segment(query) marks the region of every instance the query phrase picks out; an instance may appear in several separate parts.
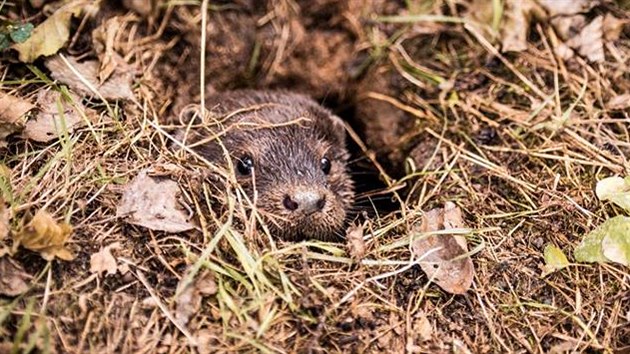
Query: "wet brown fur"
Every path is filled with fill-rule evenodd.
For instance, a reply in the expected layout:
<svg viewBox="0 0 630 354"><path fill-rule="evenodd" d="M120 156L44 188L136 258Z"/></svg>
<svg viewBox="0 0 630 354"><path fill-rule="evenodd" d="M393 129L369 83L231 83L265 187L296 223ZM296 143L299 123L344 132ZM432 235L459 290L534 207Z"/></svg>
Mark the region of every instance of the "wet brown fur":
<svg viewBox="0 0 630 354"><path fill-rule="evenodd" d="M248 154L254 161L254 172L247 177L235 172L240 185L250 198L254 198L254 189L257 194L254 202L275 235L288 240L314 239L331 240L336 238L343 226L354 197L352 181L347 171L348 152L345 147L345 132L341 120L309 98L296 94L274 91L241 90L216 94L206 102L206 107L220 124L212 123L204 128L196 129L190 137L189 143L204 141L194 148L210 161L227 167L222 148L213 137L219 135L222 143L229 153L235 169L239 160ZM284 198L298 190L314 191L323 195L326 201L324 208L310 215L297 211L292 211L283 206ZM332 162L330 172L327 176L321 169L321 160L325 156Z"/></svg>

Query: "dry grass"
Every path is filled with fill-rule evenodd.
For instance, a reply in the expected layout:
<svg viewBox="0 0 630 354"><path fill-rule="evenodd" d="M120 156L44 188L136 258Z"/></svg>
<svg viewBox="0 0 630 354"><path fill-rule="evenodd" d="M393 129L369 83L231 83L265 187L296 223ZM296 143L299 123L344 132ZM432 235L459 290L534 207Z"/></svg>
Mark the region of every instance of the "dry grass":
<svg viewBox="0 0 630 354"><path fill-rule="evenodd" d="M44 262L38 255L22 249L13 256L34 278L30 290L19 297L0 299L0 351L117 352L297 352L309 349L324 352L443 352L452 351L491 352L610 351L630 344L629 270L623 266L577 264L542 278L543 247L553 243L570 256L583 235L620 210L596 200L592 185L604 176L630 174L630 112L607 110L605 102L629 88L630 38L607 44L611 53L604 64L594 65L576 57L568 65L551 52L550 29L539 24L527 51L505 58L475 30L452 19L432 18L431 25L446 27L430 36L413 36L414 25L405 25L393 38L366 38L362 46L373 48L371 62L390 67L406 87L395 97L375 92L370 98L388 102L419 120L409 140L419 142L411 152L403 177L378 165L382 178L401 203L399 211L367 218L364 224L366 252L361 260L352 259L343 244L312 241L286 244L257 229L258 217L227 171L218 185L207 180L208 163L190 151L177 153L168 148L168 125L161 119L177 93L166 89L154 64L167 54L173 43L158 36L141 36L121 42L120 50L144 69L136 91L138 103L110 103L109 109L96 101L90 104L109 118L46 145L14 138L0 161L11 169L10 186L1 185L13 211L12 228L18 229L40 208L75 226L70 248L78 255L73 262ZM410 253L413 226L424 211L448 201L453 201L464 210L470 230L466 233L476 269L473 287L466 295L451 296L429 282ZM139 170L151 166L162 169L186 190L182 197L199 219L200 230L179 234L166 234L130 225L115 217L122 188ZM2 89L27 97L46 87L61 89L42 73L16 64L4 63ZM178 323L176 302L188 285L209 277L217 292L204 297L187 324ZM90 273L90 255L113 243L120 273L108 277ZM162 27L199 25L198 6L167 9ZM455 86L446 97L437 92L436 84L448 80ZM146 25L140 18L129 16L126 25L137 30ZM367 160L377 164L373 150L359 140ZM481 58L494 58L490 65L480 66ZM279 40L278 54L288 44Z"/></svg>

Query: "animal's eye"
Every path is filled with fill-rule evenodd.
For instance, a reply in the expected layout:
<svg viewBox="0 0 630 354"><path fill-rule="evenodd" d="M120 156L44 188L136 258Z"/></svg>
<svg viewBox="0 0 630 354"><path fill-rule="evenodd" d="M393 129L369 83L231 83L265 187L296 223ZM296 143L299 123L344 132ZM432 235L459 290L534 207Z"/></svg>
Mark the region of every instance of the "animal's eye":
<svg viewBox="0 0 630 354"><path fill-rule="evenodd" d="M248 156L247 155L237 160L237 170L241 175L246 176L250 175L251 174L254 167L254 163L252 159Z"/></svg>
<svg viewBox="0 0 630 354"><path fill-rule="evenodd" d="M331 164L330 160L326 157L323 157L320 162L322 171L327 175L330 173L331 168Z"/></svg>

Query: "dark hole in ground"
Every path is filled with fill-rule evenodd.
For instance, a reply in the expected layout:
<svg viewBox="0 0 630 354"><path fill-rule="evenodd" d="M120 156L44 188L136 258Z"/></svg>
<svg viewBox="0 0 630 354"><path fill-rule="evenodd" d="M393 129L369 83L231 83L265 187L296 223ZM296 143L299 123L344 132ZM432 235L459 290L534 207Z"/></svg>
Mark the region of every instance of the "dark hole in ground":
<svg viewBox="0 0 630 354"><path fill-rule="evenodd" d="M393 193L387 191L387 185L382 179L377 168L373 163L364 153L358 144L349 136L347 136L346 147L350 153L349 166L349 171L354 182L356 199L350 214L351 217L366 215L367 217L382 216L399 209L399 204L395 199ZM349 123L362 140L364 140L364 135L361 130L357 129L355 117L355 105L351 102L347 100L342 100L335 97L327 97L318 101L321 105L331 110L345 121Z"/></svg>

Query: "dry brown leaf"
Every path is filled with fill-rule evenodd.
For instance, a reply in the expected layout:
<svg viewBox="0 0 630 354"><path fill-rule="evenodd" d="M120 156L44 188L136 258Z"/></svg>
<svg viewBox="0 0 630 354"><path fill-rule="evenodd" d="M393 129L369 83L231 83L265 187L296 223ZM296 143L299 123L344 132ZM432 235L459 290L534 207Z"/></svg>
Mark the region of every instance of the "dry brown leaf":
<svg viewBox="0 0 630 354"><path fill-rule="evenodd" d="M580 31L585 27L586 23L586 16L582 15L577 15L573 16L563 17L558 17L551 19L550 23L551 23L557 34L562 40L566 41L578 35L579 35Z"/></svg>
<svg viewBox="0 0 630 354"><path fill-rule="evenodd" d="M17 234L15 238L18 244L25 248L39 253L46 260L51 260L56 257L60 259L68 261L74 259L74 255L69 250L65 248L65 244L72 233L72 226L66 223L57 223L53 217L49 213L44 210L39 210L28 224Z"/></svg>
<svg viewBox="0 0 630 354"><path fill-rule="evenodd" d="M100 249L99 252L92 254L90 261L90 272L100 274L107 271L107 274L112 275L116 273L118 269L116 260L111 252L112 248L114 250L120 248L120 243L117 242Z"/></svg>
<svg viewBox="0 0 630 354"><path fill-rule="evenodd" d="M84 61L79 63L74 57L66 57L70 68L59 55L52 57L45 62L46 67L51 71L51 76L62 83L66 84L77 92L84 95L91 96L95 96L95 92L90 87L98 91L101 97L105 99L121 99L134 100L132 85L134 75L131 68L122 60L117 62L117 66L109 78L101 84L98 79L100 63L95 60ZM83 83L82 79L88 82L89 86ZM78 72L79 76L74 71Z"/></svg>
<svg viewBox="0 0 630 354"><path fill-rule="evenodd" d="M28 282L32 281L32 276L25 272L23 268L13 262L7 257L0 257L0 275L0 295L12 297L20 295L28 290Z"/></svg>
<svg viewBox="0 0 630 354"><path fill-rule="evenodd" d="M603 28L604 38L608 41L615 41L619 39L622 32L624 28L624 26L630 23L630 19L620 19L609 13L604 16L603 23Z"/></svg>
<svg viewBox="0 0 630 354"><path fill-rule="evenodd" d="M197 349L199 354L210 354L214 352L213 348L217 347L219 340L220 335L216 333L216 331L209 329L205 328L200 330L196 331L195 336L198 344Z"/></svg>
<svg viewBox="0 0 630 354"><path fill-rule="evenodd" d="M419 338L422 342L430 340L432 338L434 330L433 327L424 312L420 311L415 315L415 319L413 323L412 331L417 334Z"/></svg>
<svg viewBox="0 0 630 354"><path fill-rule="evenodd" d="M41 56L48 56L57 53L64 45L69 38L70 32L70 21L73 16L77 16L81 11L81 7L77 6L63 6L54 13L35 28L29 38L24 43L16 43L11 47L19 52L19 60L28 64Z"/></svg>
<svg viewBox="0 0 630 354"><path fill-rule="evenodd" d="M112 75L116 68L125 65L124 59L114 51L114 47L116 36L121 31L121 26L119 16L114 16L104 22L92 32L92 43L100 62L100 66L98 74L99 83L103 83Z"/></svg>
<svg viewBox="0 0 630 354"><path fill-rule="evenodd" d="M551 17L561 15L565 16L588 12L588 11L602 2L599 0L538 0L539 4L546 10Z"/></svg>
<svg viewBox="0 0 630 354"><path fill-rule="evenodd" d="M453 259L466 253L466 249L459 245L458 238L448 234L423 236L413 243L412 249L415 256L421 259L420 265L426 275L447 292L455 294L463 294L470 288L474 274L474 267L470 257L465 257L454 260ZM427 233L450 229L454 226L460 228L464 226L461 217L461 210L452 204L447 203L444 209L440 208L434 209L426 213L423 217L422 224L414 226L414 232Z"/></svg>
<svg viewBox="0 0 630 354"><path fill-rule="evenodd" d="M188 215L178 206L177 196L180 191L177 183L167 178L159 177L153 177L148 175L148 169L144 169L128 184L117 209L117 217L126 217L126 221L129 223L146 227L150 229L171 232L183 232L191 229L195 227L188 219Z"/></svg>
<svg viewBox="0 0 630 354"><path fill-rule="evenodd" d="M622 110L630 108L630 93L626 93L621 95L616 96L609 100L607 104L607 108L613 110Z"/></svg>
<svg viewBox="0 0 630 354"><path fill-rule="evenodd" d="M70 95L70 100L60 93L52 90L45 90L38 93L37 101L39 112L35 119L31 119L27 122L22 134L25 138L39 142L47 142L56 139L62 135L65 127L65 131L71 133L77 128L85 124L83 113L87 119L93 120L96 115L94 111L83 106L79 97L73 94Z"/></svg>
<svg viewBox="0 0 630 354"><path fill-rule="evenodd" d="M36 106L24 99L0 92L0 147L6 145L5 138L9 135L20 131L24 125L24 116Z"/></svg>
<svg viewBox="0 0 630 354"><path fill-rule="evenodd" d="M446 202L443 211L443 221L445 230L450 229L458 229L466 227L463 218L463 214L460 208L455 204L451 202ZM453 236L460 247L466 252L468 251L467 242L465 237L461 235L453 235Z"/></svg>
<svg viewBox="0 0 630 354"><path fill-rule="evenodd" d="M217 294L218 289L217 285L214 279L214 274L209 271L204 271L199 277L196 282L196 286L200 293L204 296L209 296Z"/></svg>
<svg viewBox="0 0 630 354"><path fill-rule="evenodd" d="M179 283L177 292L175 317L178 322L183 325L187 324L192 316L199 311L201 304L202 296L213 295L217 293L217 286L214 280L214 276L211 272L206 270L200 274L193 282L187 282L187 278L183 278Z"/></svg>
<svg viewBox="0 0 630 354"><path fill-rule="evenodd" d="M346 231L346 247L349 253L353 259L358 260L362 259L365 255L366 249L365 243L363 238L364 234L363 226L359 225L351 225Z"/></svg>
<svg viewBox="0 0 630 354"><path fill-rule="evenodd" d="M576 50L582 56L593 62L603 62L605 58L604 54L603 37L603 16L598 16L582 29L579 34L571 38L567 41L567 45Z"/></svg>
<svg viewBox="0 0 630 354"><path fill-rule="evenodd" d="M10 228L10 211L8 207L6 205L4 200L0 195L0 242L2 241L8 236Z"/></svg>
<svg viewBox="0 0 630 354"><path fill-rule="evenodd" d="M505 2L505 7L500 32L502 46L501 48L503 52L519 52L527 49L527 39L531 20L533 16L539 17L541 11L538 5L533 0L524 0L522 1L513 1Z"/></svg>

